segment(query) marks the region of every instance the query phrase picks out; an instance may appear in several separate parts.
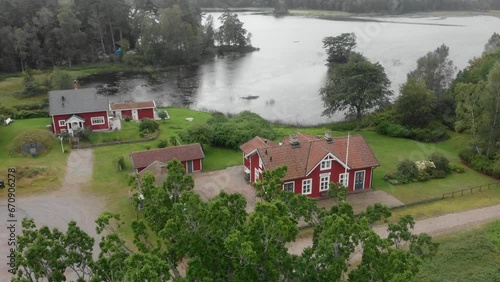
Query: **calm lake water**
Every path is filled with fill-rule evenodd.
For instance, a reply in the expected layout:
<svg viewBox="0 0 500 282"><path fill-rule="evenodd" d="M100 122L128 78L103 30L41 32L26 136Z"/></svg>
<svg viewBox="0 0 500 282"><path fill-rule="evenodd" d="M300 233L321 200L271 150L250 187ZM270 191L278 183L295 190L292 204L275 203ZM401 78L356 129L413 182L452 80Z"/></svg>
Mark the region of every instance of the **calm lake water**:
<svg viewBox="0 0 500 282"><path fill-rule="evenodd" d="M126 74L120 73L94 76L83 82L83 87L106 87L116 93L108 95L111 101L138 101L152 98L160 105L186 106L194 109L215 110L227 113L235 113L245 110L253 111L270 120L278 120L294 123L314 124L343 118L342 113L330 118L320 116L323 108L318 91L324 83L327 69L325 65L326 55L322 47L322 39L327 36L335 36L345 32L354 32L358 37L358 50L370 59L381 63L392 82L392 88L397 96L399 87L406 79L406 74L415 68L417 59L444 43L450 47L450 56L459 70L464 68L470 59L481 55L484 45L493 32L500 32L500 19L487 16L437 18L370 18L385 22L355 21L334 21L297 17L275 18L271 16L240 13L240 18L244 23L247 30L252 33L252 44L261 51L239 56L219 57L198 67L180 67L175 70L154 74ZM216 19L220 13L211 13Z"/></svg>

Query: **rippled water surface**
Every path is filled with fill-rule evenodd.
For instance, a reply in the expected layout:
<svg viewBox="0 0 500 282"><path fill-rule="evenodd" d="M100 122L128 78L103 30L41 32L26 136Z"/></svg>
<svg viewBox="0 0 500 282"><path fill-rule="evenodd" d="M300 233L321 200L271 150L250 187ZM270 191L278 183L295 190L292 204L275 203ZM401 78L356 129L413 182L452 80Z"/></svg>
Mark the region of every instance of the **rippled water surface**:
<svg viewBox="0 0 500 282"><path fill-rule="evenodd" d="M358 50L373 61L379 61L385 68L388 75L392 82L392 88L397 95L399 87L406 79L406 74L415 68L417 59L444 43L450 47L451 58L459 69L463 69L471 58L481 55L484 45L493 32L500 32L500 18L485 16L447 18L381 18L375 19L386 22L358 21L333 21L296 17L275 18L271 16L241 13L240 18L244 23L247 30L251 32L253 45L260 48L259 52L238 56L219 57L196 67L180 67L171 71L154 74L127 74L119 73L98 75L83 81L83 87L98 87L109 96L111 101L136 101L153 99L160 105L187 106L196 109L214 110L233 113L248 110L258 113L267 119L313 124L343 118L342 113L330 118L320 116L323 108L318 92L326 77L325 53L322 47L322 39L327 36L335 36L345 32L354 32L358 37ZM215 19L220 14L214 13Z"/></svg>

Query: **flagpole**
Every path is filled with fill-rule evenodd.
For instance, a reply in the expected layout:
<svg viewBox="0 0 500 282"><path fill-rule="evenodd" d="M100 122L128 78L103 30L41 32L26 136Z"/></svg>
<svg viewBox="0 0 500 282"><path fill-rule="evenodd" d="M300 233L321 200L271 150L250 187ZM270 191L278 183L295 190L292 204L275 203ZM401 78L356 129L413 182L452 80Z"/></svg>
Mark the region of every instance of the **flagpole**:
<svg viewBox="0 0 500 282"><path fill-rule="evenodd" d="M349 151L349 146L350 136L350 132L348 132L347 143L346 155L345 170L345 174L347 174L348 161Z"/></svg>

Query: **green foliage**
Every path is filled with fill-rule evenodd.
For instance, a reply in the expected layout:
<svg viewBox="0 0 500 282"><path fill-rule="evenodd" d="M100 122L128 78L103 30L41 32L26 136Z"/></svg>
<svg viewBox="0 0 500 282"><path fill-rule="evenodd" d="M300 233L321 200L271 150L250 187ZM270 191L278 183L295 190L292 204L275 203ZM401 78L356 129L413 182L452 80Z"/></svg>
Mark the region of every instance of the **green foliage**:
<svg viewBox="0 0 500 282"><path fill-rule="evenodd" d="M162 110L158 112L158 116L162 119L160 120L164 120L166 119L168 115L166 111Z"/></svg>
<svg viewBox="0 0 500 282"><path fill-rule="evenodd" d="M51 89L56 90L72 89L73 87L73 80L72 76L68 73L59 69L60 68L54 68L50 79Z"/></svg>
<svg viewBox="0 0 500 282"><path fill-rule="evenodd" d="M392 123L384 121L377 126L377 132L383 135L392 136L390 137L406 138L410 136L410 132L407 128L402 125L394 123Z"/></svg>
<svg viewBox="0 0 500 282"><path fill-rule="evenodd" d="M35 80L34 75L32 70L28 68L23 75L24 75L23 80L23 89L21 93L20 93L22 97L31 97L43 94L47 92L48 91L47 87L45 87L41 85Z"/></svg>
<svg viewBox="0 0 500 282"><path fill-rule="evenodd" d="M410 127L423 128L427 127L434 118L433 111L436 101L436 97L428 90L425 81L414 78L410 78L401 88L401 94L396 101L395 106L398 115L399 115L402 125Z"/></svg>
<svg viewBox="0 0 500 282"><path fill-rule="evenodd" d="M22 234L17 237L16 262L14 267L15 275L12 281L37 281L42 277L52 281L65 281L67 273L72 273L82 281L87 281L91 275L92 253L94 243L94 239L79 228L74 221L69 221L67 231L64 233L55 228L51 229L46 226L37 228L33 220L25 218L22 222L23 229Z"/></svg>
<svg viewBox="0 0 500 282"><path fill-rule="evenodd" d="M441 171L447 174L451 172L451 168L449 162L449 160L442 154L437 152L433 152L429 157L429 161L430 161L435 164L436 170Z"/></svg>
<svg viewBox="0 0 500 282"><path fill-rule="evenodd" d="M157 147L160 148L164 148L168 146L168 141L163 139L161 140L159 140Z"/></svg>
<svg viewBox="0 0 500 282"><path fill-rule="evenodd" d="M117 163L119 170L122 170L126 168L125 160L123 156L120 156L117 161Z"/></svg>
<svg viewBox="0 0 500 282"><path fill-rule="evenodd" d="M240 47L251 46L251 35L243 26L243 22L240 21L237 14L229 12L224 12L219 18L221 25L217 32L215 34L215 38L219 45L224 46L236 46Z"/></svg>
<svg viewBox="0 0 500 282"><path fill-rule="evenodd" d="M449 137L447 130L436 124L435 127L425 128L414 128L410 130L409 135L410 138L419 141L428 143L433 142L438 142L443 141L448 139Z"/></svg>
<svg viewBox="0 0 500 282"><path fill-rule="evenodd" d="M500 49L500 34L494 32L486 44L484 48L484 52L490 52L498 49L499 47Z"/></svg>
<svg viewBox="0 0 500 282"><path fill-rule="evenodd" d="M124 118L125 122L130 122L131 121L131 117L129 116L125 116Z"/></svg>
<svg viewBox="0 0 500 282"><path fill-rule="evenodd" d="M177 139L177 136L171 136L169 140L170 144L174 145L172 146L176 146L180 145Z"/></svg>
<svg viewBox="0 0 500 282"><path fill-rule="evenodd" d="M77 132L77 136L83 140L91 142L91 136L93 132L92 128L89 126L85 126L85 127Z"/></svg>
<svg viewBox="0 0 500 282"><path fill-rule="evenodd" d="M44 130L28 130L14 137L12 141L13 146L10 150L11 154L30 154L30 148L34 147L38 150L38 156L47 152L52 148L54 139L50 131Z"/></svg>
<svg viewBox="0 0 500 282"><path fill-rule="evenodd" d="M329 77L324 87L320 89L320 94L325 107L323 115L330 116L339 111L346 111L346 115L353 116L357 122L357 130L359 130L361 121L364 115L370 110L376 109L387 104L388 98L391 93L389 88L390 82L383 67L378 63L372 63L360 54L353 53L346 64L334 64L330 66Z"/></svg>
<svg viewBox="0 0 500 282"><path fill-rule="evenodd" d="M247 111L245 111L231 117L227 117L219 113L215 113L212 118L208 120L206 124L195 125L188 128L187 130L180 132L179 136L184 142L189 143L198 142L204 144L208 144L213 146L234 149L238 149L240 145L257 136L260 136L271 140L275 138L275 134L269 122L265 120L258 115Z"/></svg>
<svg viewBox="0 0 500 282"><path fill-rule="evenodd" d="M145 119L142 119L139 125L139 130L144 133L152 133L159 129L159 124L155 121L151 119L147 118L143 118Z"/></svg>
<svg viewBox="0 0 500 282"><path fill-rule="evenodd" d="M469 148L460 152L459 156L464 162L475 170L490 176L500 179L500 161L497 157L497 159L490 158L483 154L479 154L478 152L471 148Z"/></svg>
<svg viewBox="0 0 500 282"><path fill-rule="evenodd" d="M404 160L400 162L399 163L397 167L397 172L405 179L409 180L410 182L417 178L419 173L419 171L415 163L415 162L408 160Z"/></svg>
<svg viewBox="0 0 500 282"><path fill-rule="evenodd" d="M332 64L333 63L338 63L342 64L347 63L357 44L356 41L356 35L353 33L344 33L340 35L335 37L330 36L323 39L323 48L325 49L328 56L327 61Z"/></svg>
<svg viewBox="0 0 500 282"><path fill-rule="evenodd" d="M455 172L456 173L464 173L465 171L464 167L461 166L456 164L451 164L450 167L451 171Z"/></svg>

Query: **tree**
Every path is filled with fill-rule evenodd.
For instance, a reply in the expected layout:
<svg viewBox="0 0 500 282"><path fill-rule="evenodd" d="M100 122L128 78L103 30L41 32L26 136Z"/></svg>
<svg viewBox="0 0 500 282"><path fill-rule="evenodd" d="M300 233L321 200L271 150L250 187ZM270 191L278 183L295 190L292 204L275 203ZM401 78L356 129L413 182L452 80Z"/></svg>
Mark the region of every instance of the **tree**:
<svg viewBox="0 0 500 282"><path fill-rule="evenodd" d="M327 60L330 64L335 63L347 63L356 46L356 35L353 33L344 33L340 35L335 37L327 37L323 39L323 48L325 49L328 56Z"/></svg>
<svg viewBox="0 0 500 282"><path fill-rule="evenodd" d="M289 14L289 12L287 6L287 5L284 0L275 0L275 2L273 12L274 15L279 17L280 16L284 16Z"/></svg>
<svg viewBox="0 0 500 282"><path fill-rule="evenodd" d="M73 87L73 79L70 74L61 70L58 68L54 68L50 78L51 86L52 89L55 90L72 89Z"/></svg>
<svg viewBox="0 0 500 282"><path fill-rule="evenodd" d="M413 78L419 79L424 81L428 88L438 98L443 96L450 85L453 79L456 69L453 63L449 58L449 48L444 44L435 50L418 59L417 62L417 68L408 74L408 79Z"/></svg>
<svg viewBox="0 0 500 282"><path fill-rule="evenodd" d="M251 45L250 39L251 35L243 26L243 22L240 21L236 13L224 12L219 18L221 25L217 32L217 36L220 46L232 46L243 47Z"/></svg>
<svg viewBox="0 0 500 282"><path fill-rule="evenodd" d="M59 45L64 55L68 62L69 66L71 66L74 59L77 58L82 49L82 46L85 40L85 34L80 30L81 26L81 22L77 19L75 14L72 9L72 7L69 3L65 3L61 5L59 12L57 16L59 23L59 27L56 31L57 36Z"/></svg>
<svg viewBox="0 0 500 282"><path fill-rule="evenodd" d="M42 276L50 281L66 281L66 276L68 272L77 277L77 281L87 281L92 275L91 264L92 266L92 252L94 243L94 239L79 228L74 221L68 222L68 230L64 233L56 229L51 229L46 226L37 229L33 219L24 218L22 224L23 230L21 235L17 236L16 265L14 269L15 275L14 281L41 281Z"/></svg>
<svg viewBox="0 0 500 282"><path fill-rule="evenodd" d="M433 119L433 110L435 106L436 98L427 88L427 87L423 81L415 78L410 78L401 88L401 94L396 101L396 109L401 119L402 124L411 127L425 128Z"/></svg>
<svg viewBox="0 0 500 282"><path fill-rule="evenodd" d="M390 89L390 82L382 66L378 63L371 63L365 57L357 53L353 53L350 57L347 63L334 65L330 72L329 77L324 87L320 89L320 94L326 109L323 111L323 115L330 116L339 111L346 111L346 115L353 115L357 123L356 131L360 129L360 123L362 118L367 111L373 110L386 104L389 97L392 93Z"/></svg>
<svg viewBox="0 0 500 282"><path fill-rule="evenodd" d="M160 120L164 120L166 119L168 115L166 111L162 110L158 112L158 116L162 119Z"/></svg>
<svg viewBox="0 0 500 282"><path fill-rule="evenodd" d="M497 62L491 70L488 76L487 85L488 94L485 100L485 121L486 123L481 131L482 138L485 142L486 150L484 154L492 159L499 150L500 152L500 62Z"/></svg>
<svg viewBox="0 0 500 282"><path fill-rule="evenodd" d="M484 52L490 52L500 48L500 34L499 34L495 32L490 38L486 44L484 48Z"/></svg>

